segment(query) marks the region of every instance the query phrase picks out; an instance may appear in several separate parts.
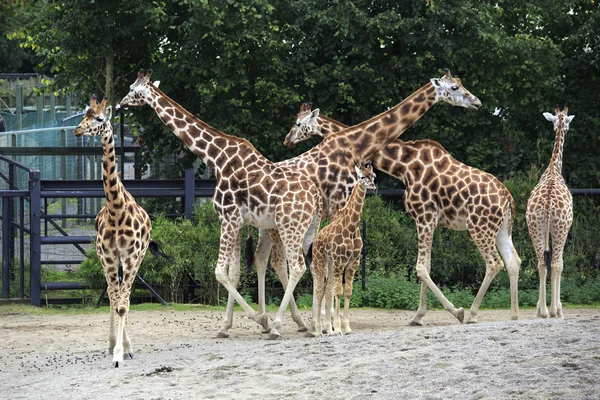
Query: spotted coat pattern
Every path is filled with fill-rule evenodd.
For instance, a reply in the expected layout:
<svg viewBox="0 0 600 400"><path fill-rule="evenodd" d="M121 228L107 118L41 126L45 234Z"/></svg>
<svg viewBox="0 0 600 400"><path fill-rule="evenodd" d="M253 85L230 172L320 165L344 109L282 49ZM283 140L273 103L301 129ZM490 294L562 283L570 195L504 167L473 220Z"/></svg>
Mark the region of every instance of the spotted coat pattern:
<svg viewBox="0 0 600 400"><path fill-rule="evenodd" d="M137 272L150 243L151 223L149 216L124 187L116 170L116 162L113 131L111 123L111 107L106 105L106 97L98 105L96 97L92 97L89 107L84 118L72 133L77 136L102 136L103 150L103 184L106 200L105 205L95 217L95 228L97 236L96 245L97 254L102 264L108 287L107 292L110 304L109 353L113 355L116 366L123 360L123 353L132 356L131 342L126 331L126 319L130 304L130 296ZM115 313L119 316L118 331L115 335Z"/></svg>
<svg viewBox="0 0 600 400"><path fill-rule="evenodd" d="M352 291L354 274L358 268L363 244L360 229L360 221L367 189L376 190L374 181L375 177L371 163L356 166L358 179L345 206L338 214L329 225L324 228L316 235L313 245L313 266L312 271L318 310L320 310L325 296L325 332L330 335L334 333L331 324L331 303L335 294L335 315L334 322L335 334L347 334L352 333L349 321L349 307ZM322 331L321 314L317 312L317 318L313 335L321 337ZM340 316L340 302L342 293L345 297L343 326ZM345 287L342 286L342 279L345 274Z"/></svg>
<svg viewBox="0 0 600 400"><path fill-rule="evenodd" d="M562 156L565 136L569 128L570 123L574 116L569 116L567 107L562 111L557 107L554 114L544 113L545 117L554 124L556 139L552 155L548 166L530 195L527 205L526 218L529 232L537 257L540 282L539 287L539 299L537 305L537 316L542 318L553 317L563 318L562 304L560 300L560 285L563 266L563 251L573 219L573 207L572 196L562 176ZM550 267L551 298L550 310L547 309L546 296L547 267ZM550 248L549 238L550 236L552 244Z"/></svg>
<svg viewBox="0 0 600 400"><path fill-rule="evenodd" d="M217 281L228 290L230 300L224 321L218 335L227 338L232 322L233 299L244 308L248 316L263 326L274 338L280 336L279 332L287 306L297 283L306 269L302 253L302 243L309 226L320 223L322 209L319 191L315 184L302 173L291 168L274 164L259 153L247 140L224 134L200 120L167 96L154 84L149 81L150 73L145 75L140 72L128 95L120 102L120 106L139 106L147 104L153 108L159 117L180 140L209 167L214 171L217 181L213 204L221 222L220 250L215 271ZM280 309L270 327L266 314L254 311L239 293L236 288L240 275L240 231L244 224L266 229L277 229L284 247L284 252L290 271L290 275Z"/></svg>
<svg viewBox="0 0 600 400"><path fill-rule="evenodd" d="M416 273L422 282L419 310L410 323L419 326L426 311L426 292L429 287L446 309L463 322L464 311L450 303L430 278L431 246L435 229L440 224L454 230L468 230L486 262L486 275L472 306L467 322L477 322L476 315L483 297L495 275L505 263L510 277L512 318L518 318L518 300L517 296L518 276L521 261L516 252L511 238L514 213L514 201L510 193L502 183L492 175L463 164L453 158L439 143L429 140L406 142L395 140L372 158L374 167L402 181L406 188L404 199L406 209L416 222L419 242ZM334 121L327 118L327 124L320 127L320 134L326 138L346 126L340 123L330 132L325 126L331 127Z"/></svg>
<svg viewBox="0 0 600 400"><path fill-rule="evenodd" d="M459 79L453 77L448 69L442 78L435 78L395 106L373 118L352 127L340 127L332 120L321 118L322 126L313 121L319 115L318 110L311 111L308 104L304 105L297 117L296 123L285 138L284 145L291 146L311 135L321 135L321 129L330 127L336 130L337 134L327 136L321 143L310 150L294 158L276 163L280 166L285 166L301 172L311 179L318 186L324 204L323 217L332 220L346 204L356 180L354 166L368 161L391 141L397 138L418 120L435 104L440 101L470 109L477 109L482 103L464 87ZM259 278L259 284L264 281L264 273L271 248L273 248L271 264L281 277L285 272L285 265L276 263L282 258L283 249L275 231L271 231L269 236L265 231L261 230L255 257ZM317 226L312 226L304 243L304 249L308 248L316 232ZM316 312L315 296L313 302L313 313ZM265 301L259 295L259 306ZM298 322L296 317L292 308L293 319ZM317 318L313 314L313 321Z"/></svg>

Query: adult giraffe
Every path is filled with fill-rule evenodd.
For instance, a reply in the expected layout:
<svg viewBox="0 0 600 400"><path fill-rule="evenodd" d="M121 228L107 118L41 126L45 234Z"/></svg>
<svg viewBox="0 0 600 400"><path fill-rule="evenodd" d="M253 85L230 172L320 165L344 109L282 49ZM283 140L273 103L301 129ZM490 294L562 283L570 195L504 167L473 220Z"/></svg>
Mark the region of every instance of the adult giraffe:
<svg viewBox="0 0 600 400"><path fill-rule="evenodd" d="M298 281L306 269L302 254L303 240L310 225L319 223L321 216L321 201L318 190L313 182L298 171L276 165L261 155L247 140L225 134L205 123L190 113L158 89L158 83L150 83L151 70L145 75L140 71L136 80L130 87L130 91L120 103L122 107L150 105L165 125L195 154L209 167L213 170L217 178L217 185L213 199L213 205L221 223L220 249L215 273L217 281L225 287L229 294L228 309L219 336L226 336L231 323L227 318L232 314L233 300L237 301L251 318L271 332L271 338L278 338L285 311ZM240 229L246 224L262 228L274 228L278 230L285 248L285 255L291 272L281 304L273 324L269 328L267 315L255 312L239 293L236 287L240 276Z"/></svg>
<svg viewBox="0 0 600 400"><path fill-rule="evenodd" d="M333 120L320 118L324 127L330 127L333 134L327 136L321 143L310 150L294 158L276 163L282 166L289 167L302 172L316 183L320 190L324 204L323 217L332 220L345 205L356 182L355 165L361 165L356 160L369 160L389 143L390 138L396 138L418 120L436 103L443 102L469 109L478 109L481 105L480 100L464 88L460 79L453 77L447 68L443 77L433 79L393 108L371 119L352 127L341 126ZM264 280L269 252L273 248L272 267L281 274L285 274L285 265L278 265L284 251L281 243L277 238L277 232L261 230L255 257L259 279L259 285L264 284ZM316 121L310 118L306 121L298 119L296 124L290 131L284 144L291 146L301 136L303 131L310 131L320 135ZM306 110L314 118L318 117L318 109L311 113L309 107L300 111L305 116ZM313 323L316 319L316 297L313 295ZM265 302L264 297L259 297L259 307ZM310 233L314 236L316 227L311 227ZM292 314L295 320L301 319ZM462 311L456 310L455 315Z"/></svg>
<svg viewBox="0 0 600 400"><path fill-rule="evenodd" d="M564 139L574 115L569 116L566 105L562 111L556 106L554 115L547 112L543 114L548 121L553 122L556 138L552 155L548 166L542 175L539 182L531 193L527 205L526 218L529 232L538 260L538 268L540 281L539 290L539 299L537 305L537 317L545 318L550 317L563 318L562 306L560 299L560 284L563 267L563 251L573 219L572 202L572 196L564 181L562 174L562 158ZM546 267L550 268L551 295L550 312L546 304L546 282L547 274ZM550 235L552 239L551 250L549 240Z"/></svg>
<svg viewBox="0 0 600 400"><path fill-rule="evenodd" d="M111 121L112 112L110 106L106 106L106 96L99 105L95 95L90 99L90 105L83 119L73 131L74 136L102 136L103 150L103 184L106 200L106 204L95 217L96 243L96 251L102 265L108 287L107 292L110 303L109 342L109 354L113 354L113 359L116 368L123 361L124 353L133 358L131 343L127 333L126 325L130 302L130 295L138 269L148 248L156 256L169 257L160 251L160 246L150 239L151 223L149 216L124 187L116 170L116 162L113 131ZM119 317L118 331L115 335L114 319L116 313Z"/></svg>
<svg viewBox="0 0 600 400"><path fill-rule="evenodd" d="M416 314L411 321L410 325L422 325L421 321L426 312L426 298L427 288L431 289L443 306L462 323L464 318L464 310L453 306L430 278L431 246L435 229L439 223L453 230L468 230L486 262L486 275L471 307L467 323L474 323L482 300L492 280L503 265L498 249L505 262L510 281L512 319L518 319L518 277L521 261L516 252L511 238L514 215L514 201L510 193L498 179L489 174L461 163L453 158L439 143L429 140L405 142L394 139L385 149L374 155L372 160L375 168L399 179L407 187L404 198L405 208L415 221L417 226L419 245L416 272L421 281L420 304ZM296 124L286 138L284 143L292 145L316 135L326 138L346 129L346 125L320 115L318 110L311 111L310 106L305 104L298 115Z"/></svg>

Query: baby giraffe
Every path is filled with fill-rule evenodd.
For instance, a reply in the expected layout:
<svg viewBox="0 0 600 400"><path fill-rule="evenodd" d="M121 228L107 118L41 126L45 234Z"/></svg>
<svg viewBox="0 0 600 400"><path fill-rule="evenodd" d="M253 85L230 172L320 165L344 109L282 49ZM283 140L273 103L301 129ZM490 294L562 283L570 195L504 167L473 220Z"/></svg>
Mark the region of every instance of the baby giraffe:
<svg viewBox="0 0 600 400"><path fill-rule="evenodd" d="M328 335L337 334L348 334L352 333L349 322L349 305L352 294L353 278L359 265L362 247L362 240L359 225L363 208L364 200L367 188L375 190L375 175L371 162L355 166L358 178L347 203L331 223L317 234L312 246L313 266L312 270L318 311L322 308L323 297L325 297L325 330ZM313 336L322 336L322 330L321 313L317 313L317 319ZM335 314L333 330L331 324L331 303L335 292ZM340 300L343 292L344 296L344 306L343 327L340 319ZM342 287L342 277L345 273L345 288Z"/></svg>
<svg viewBox="0 0 600 400"><path fill-rule="evenodd" d="M160 251L160 246L150 239L151 223L149 216L145 211L125 189L116 170L116 162L113 131L111 121L111 107L106 105L106 96L99 105L94 95L84 118L72 133L76 136L103 136L103 181L106 203L97 215L95 221L97 254L102 264L108 287L107 291L110 304L109 354L113 354L113 360L117 368L125 355L133 358L131 342L127 334L126 325L130 302L130 296L138 269L148 248L155 255L170 258ZM118 330L116 335L114 319L116 313L119 317Z"/></svg>

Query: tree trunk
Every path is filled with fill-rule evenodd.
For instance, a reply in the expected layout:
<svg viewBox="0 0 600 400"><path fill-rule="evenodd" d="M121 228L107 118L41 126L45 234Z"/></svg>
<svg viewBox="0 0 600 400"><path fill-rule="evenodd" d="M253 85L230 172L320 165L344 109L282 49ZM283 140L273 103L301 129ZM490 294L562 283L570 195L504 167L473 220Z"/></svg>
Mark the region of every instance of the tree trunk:
<svg viewBox="0 0 600 400"><path fill-rule="evenodd" d="M108 104L114 107L114 55L113 50L109 48L107 52L106 59L106 64L105 73L106 77L105 88L105 94L108 98Z"/></svg>

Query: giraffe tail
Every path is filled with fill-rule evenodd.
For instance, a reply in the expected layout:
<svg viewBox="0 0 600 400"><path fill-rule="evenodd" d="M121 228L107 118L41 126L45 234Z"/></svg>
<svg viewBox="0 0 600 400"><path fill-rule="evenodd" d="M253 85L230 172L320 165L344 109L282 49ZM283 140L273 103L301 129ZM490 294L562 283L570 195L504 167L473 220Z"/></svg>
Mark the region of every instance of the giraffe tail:
<svg viewBox="0 0 600 400"><path fill-rule="evenodd" d="M159 243L153 240L151 240L149 244L148 248L153 255L153 256L157 257L161 257L169 261L173 261L173 257L168 255L167 254L163 252L162 247Z"/></svg>
<svg viewBox="0 0 600 400"><path fill-rule="evenodd" d="M247 272L251 272L254 260L253 242L253 238L252 236L250 227L248 227L248 236L245 243L246 268Z"/></svg>
<svg viewBox="0 0 600 400"><path fill-rule="evenodd" d="M544 236L544 261L547 271L548 276L551 278L551 266L552 250L549 245L550 217L550 212L546 212L546 220Z"/></svg>

